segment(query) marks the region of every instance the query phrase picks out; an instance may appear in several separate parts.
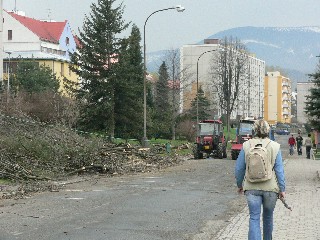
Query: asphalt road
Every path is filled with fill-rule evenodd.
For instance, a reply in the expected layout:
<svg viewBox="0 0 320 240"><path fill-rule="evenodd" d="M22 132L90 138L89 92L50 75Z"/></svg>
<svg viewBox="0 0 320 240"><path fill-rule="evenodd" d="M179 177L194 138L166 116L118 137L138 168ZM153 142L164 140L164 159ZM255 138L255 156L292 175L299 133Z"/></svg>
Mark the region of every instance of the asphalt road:
<svg viewBox="0 0 320 240"><path fill-rule="evenodd" d="M98 240L102 239L121 240L153 240L162 239L171 240L190 239L197 240L214 239L219 230L228 224L228 219L242 210L245 204L244 197L237 194L234 178L234 169L235 161L227 159L205 159L201 160L187 160L181 165L173 167L154 173L149 173L127 176L103 177L92 177L76 183L68 184L60 191L40 193L26 199L16 200L0 200L0 240L12 240L16 239L31 240ZM279 142L286 146L287 136L276 136Z"/></svg>
<svg viewBox="0 0 320 240"><path fill-rule="evenodd" d="M229 160L205 159L203 160L187 160L184 164L154 173L148 173L130 176L102 177L92 179L73 184L67 184L64 189L57 192L49 192L37 194L28 199L16 200L1 200L0 215L0 222L1 226L0 235L0 240L11 240L16 239L31 240L60 240L64 239L83 240L113 239L118 240L149 240L164 239L168 240L191 239L201 239L202 234L208 235L206 228L210 225L210 235L212 235L225 225L226 221L238 206L233 173L235 161Z"/></svg>

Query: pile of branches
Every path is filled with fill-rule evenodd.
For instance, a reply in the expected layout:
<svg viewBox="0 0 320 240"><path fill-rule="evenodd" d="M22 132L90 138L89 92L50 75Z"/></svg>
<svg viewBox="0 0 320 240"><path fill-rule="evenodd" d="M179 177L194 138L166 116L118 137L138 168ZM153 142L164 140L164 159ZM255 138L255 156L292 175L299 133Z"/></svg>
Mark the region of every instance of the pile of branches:
<svg viewBox="0 0 320 240"><path fill-rule="evenodd" d="M136 172L145 172L168 167L177 164L181 161L179 157L174 154L168 154L164 151L159 153L159 147L144 148L126 143L116 144L108 142L103 138L93 136L87 137L79 135L74 131L63 126L54 126L37 122L31 120L15 118L0 115L0 178L10 179L15 182L34 183L55 181L67 178L71 176L88 173L113 174L124 174Z"/></svg>

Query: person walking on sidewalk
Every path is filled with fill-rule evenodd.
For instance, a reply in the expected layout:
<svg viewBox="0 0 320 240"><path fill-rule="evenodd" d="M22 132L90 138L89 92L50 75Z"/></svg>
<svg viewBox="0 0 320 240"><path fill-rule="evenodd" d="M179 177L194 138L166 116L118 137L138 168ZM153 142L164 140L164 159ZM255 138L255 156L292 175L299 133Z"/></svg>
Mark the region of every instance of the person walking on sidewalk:
<svg viewBox="0 0 320 240"><path fill-rule="evenodd" d="M312 145L311 135L309 132L308 137L305 138L305 142L306 150L307 159L310 159L310 153Z"/></svg>
<svg viewBox="0 0 320 240"><path fill-rule="evenodd" d="M261 210L261 205L263 209L263 240L272 240L273 224L273 215L277 199L285 197L285 178L283 161L279 144L269 139L268 137L270 129L269 124L264 120L262 119L255 122L254 127L255 137L245 142L236 161L235 172L236 181L239 193L244 193L246 197L250 215L249 223L248 240L261 240L260 220ZM265 159L271 167L268 173L268 178L263 181L254 181L248 176L251 176L248 169L251 159L252 149L257 147L259 144L266 149Z"/></svg>
<svg viewBox="0 0 320 240"><path fill-rule="evenodd" d="M289 151L290 155L293 155L295 146L296 145L296 141L294 137L293 136L292 134L291 136L288 140L289 147Z"/></svg>
<svg viewBox="0 0 320 240"><path fill-rule="evenodd" d="M302 155L302 151L303 139L301 135L300 136L300 132L296 138L296 142L298 155Z"/></svg>

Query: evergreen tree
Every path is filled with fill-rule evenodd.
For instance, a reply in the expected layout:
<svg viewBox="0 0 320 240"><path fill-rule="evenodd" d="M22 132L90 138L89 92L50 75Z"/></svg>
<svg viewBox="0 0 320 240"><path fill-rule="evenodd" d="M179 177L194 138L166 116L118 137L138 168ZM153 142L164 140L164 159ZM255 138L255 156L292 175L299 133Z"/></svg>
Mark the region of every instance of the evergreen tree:
<svg viewBox="0 0 320 240"><path fill-rule="evenodd" d="M316 73L310 75L314 84L314 87L310 89L310 93L307 97L305 111L309 118L310 123L315 129L320 130L320 66L318 70Z"/></svg>
<svg viewBox="0 0 320 240"><path fill-rule="evenodd" d="M160 67L159 70L159 78L156 84L155 101L155 105L153 121L153 131L157 136L161 135L162 137L169 138L170 136L171 121L172 113L171 106L169 100L169 90L168 83L169 77L166 64L167 63L163 62Z"/></svg>
<svg viewBox="0 0 320 240"><path fill-rule="evenodd" d="M126 139L133 138L141 139L143 134L143 70L142 57L140 45L141 37L140 32L137 26L133 25L130 37L126 40L123 43L119 57L118 79L115 88L115 118L116 128L115 135Z"/></svg>
<svg viewBox="0 0 320 240"><path fill-rule="evenodd" d="M39 65L39 63L33 60L25 60L18 63L17 68L14 74L13 73L11 89L15 94L14 106L11 103L10 107L16 108L25 115L29 116L39 121L52 122L60 121L60 115L63 110L62 97L59 93L59 82L56 76L48 66L43 65Z"/></svg>
<svg viewBox="0 0 320 240"><path fill-rule="evenodd" d="M209 115L210 117L209 110L210 104L207 98L205 97L204 92L201 86L200 85L197 96L196 98L192 100L190 112L192 121L196 121L197 119L197 98L198 96L198 112L200 122L202 120L208 119Z"/></svg>
<svg viewBox="0 0 320 240"><path fill-rule="evenodd" d="M118 7L112 7L117 0L98 0L97 4L92 3L90 17L86 16L83 25L83 29L79 34L79 40L81 45L77 51L71 55L71 60L75 67L70 68L77 73L80 78L80 84L75 97L82 102L80 113L80 118L79 125L88 130L103 130L113 137L115 124L115 91L117 67L117 61L122 41L118 36L129 26L122 18L124 8L121 3Z"/></svg>
<svg viewBox="0 0 320 240"><path fill-rule="evenodd" d="M29 93L37 93L41 92L48 91L58 92L59 87L59 83L56 76L48 66L43 65L39 65L39 63L33 60L31 61L21 61L17 66L17 70L13 78L13 87L15 91L22 90Z"/></svg>

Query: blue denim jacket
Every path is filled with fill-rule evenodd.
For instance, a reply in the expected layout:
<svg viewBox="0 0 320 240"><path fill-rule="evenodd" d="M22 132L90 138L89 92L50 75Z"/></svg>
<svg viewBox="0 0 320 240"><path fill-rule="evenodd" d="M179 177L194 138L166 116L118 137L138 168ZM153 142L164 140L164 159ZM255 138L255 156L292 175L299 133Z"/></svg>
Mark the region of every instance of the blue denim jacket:
<svg viewBox="0 0 320 240"><path fill-rule="evenodd" d="M241 188L243 183L244 178L246 169L245 156L244 150L242 149L239 154L236 163L235 172L236 182L238 187ZM274 167L274 169L277 179L280 191L281 192L285 192L285 184L284 169L281 152L280 149L277 155Z"/></svg>

